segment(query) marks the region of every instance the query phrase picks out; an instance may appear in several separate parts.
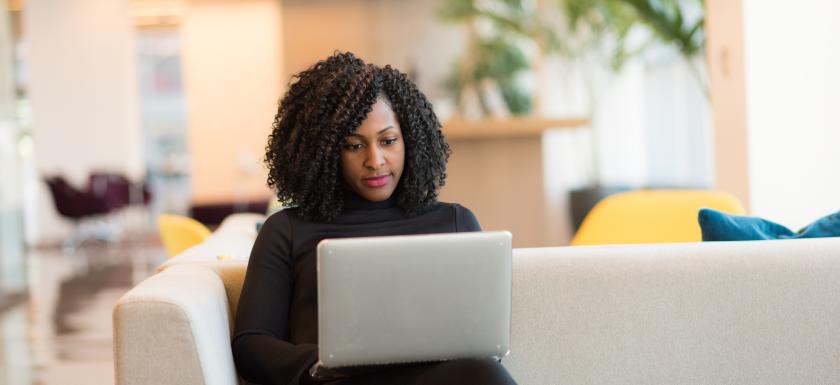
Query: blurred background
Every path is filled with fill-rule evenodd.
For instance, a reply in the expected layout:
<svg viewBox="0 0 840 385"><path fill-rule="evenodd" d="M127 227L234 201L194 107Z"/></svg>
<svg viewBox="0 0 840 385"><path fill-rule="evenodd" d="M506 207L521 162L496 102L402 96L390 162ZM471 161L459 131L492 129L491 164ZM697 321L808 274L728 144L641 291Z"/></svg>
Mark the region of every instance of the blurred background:
<svg viewBox="0 0 840 385"><path fill-rule="evenodd" d="M587 210L600 198L615 192L648 188L720 189L737 197L749 212L796 229L837 208L840 184L834 175L840 141L840 48L835 41L840 29L832 17L840 12L840 3L829 0L806 0L795 3L771 0L0 0L0 384L112 384L110 313L114 300L168 257L158 235L158 217L164 213L192 217L212 230L231 212L265 212L273 196L266 184L263 151L277 104L293 75L337 50L353 52L368 62L393 65L409 75L433 103L453 150L442 200L458 202L474 210L484 229L512 231L515 247L566 246Z"/></svg>

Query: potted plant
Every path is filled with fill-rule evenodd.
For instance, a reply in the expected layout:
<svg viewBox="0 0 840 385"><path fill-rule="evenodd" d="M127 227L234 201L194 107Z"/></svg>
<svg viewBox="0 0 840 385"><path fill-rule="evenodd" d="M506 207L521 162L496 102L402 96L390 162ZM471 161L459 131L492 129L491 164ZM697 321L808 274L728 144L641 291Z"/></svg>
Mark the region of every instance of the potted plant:
<svg viewBox="0 0 840 385"><path fill-rule="evenodd" d="M533 111L537 96L516 79L529 71L538 72L543 56L561 55L570 60L593 60L608 71L617 72L630 60L655 45L665 45L677 50L708 97L704 63L696 60L703 55L705 42L703 8L703 0L449 0L439 14L445 20L466 25L468 36L468 47L454 65L446 84L454 98L461 116L467 115L466 106L470 99L477 100L481 117L528 115ZM575 229L592 206L605 196L630 188L625 186L604 186L599 171L597 142L591 140L591 153L593 176L590 186L571 191L572 219ZM590 117L598 107L599 89L589 80ZM643 30L648 38L642 43L631 41L631 32ZM503 100L501 113L493 98ZM549 18L556 14L562 15L561 20ZM595 123L590 129L598 129Z"/></svg>
<svg viewBox="0 0 840 385"><path fill-rule="evenodd" d="M695 60L703 55L705 43L703 8L703 0L557 0L567 20L567 28L559 40L563 42L564 54L572 58L580 57L590 54L599 55L602 63L614 72L620 71L626 62L655 44L664 44L677 50L708 99L708 87L703 62ZM626 186L602 186L600 177L595 176L593 185L571 191L570 198L573 225L576 230L588 212L598 201L609 195L631 189ZM631 44L628 37L633 29L641 29L647 32L648 40L640 44ZM593 170L598 173L598 147L592 140ZM598 91L590 87L593 108L597 108ZM688 17L691 10L699 13L699 17Z"/></svg>

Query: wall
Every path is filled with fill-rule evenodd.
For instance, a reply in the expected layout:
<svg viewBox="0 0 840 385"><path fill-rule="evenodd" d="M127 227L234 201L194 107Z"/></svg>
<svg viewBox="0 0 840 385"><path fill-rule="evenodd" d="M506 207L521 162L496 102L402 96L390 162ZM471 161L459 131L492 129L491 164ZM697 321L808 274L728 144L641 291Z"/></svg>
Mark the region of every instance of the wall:
<svg viewBox="0 0 840 385"><path fill-rule="evenodd" d="M264 199L271 195L265 181L266 172L262 164L265 144L283 87L281 53L282 43L280 25L281 15L280 2L275 0L195 0L189 2L182 20L182 34L184 87L187 104L192 200L196 203Z"/></svg>
<svg viewBox="0 0 840 385"><path fill-rule="evenodd" d="M840 159L840 116L837 112L840 101L840 50L835 37L840 33L840 24L836 24L836 16L840 11L840 3L828 0L811 0L798 2L793 7L790 2L776 0L743 0L744 57L746 72L746 108L748 131L749 187L753 214L770 218L792 228L798 228L821 216L840 209L840 180L835 177Z"/></svg>
<svg viewBox="0 0 840 385"><path fill-rule="evenodd" d="M704 92L704 85L695 78L685 60L672 51L668 56L659 60L649 59L645 69L643 98L646 102L642 134L646 145L641 147L647 163L642 167L646 172L646 185L656 187L664 187L675 186L705 188L714 184L714 166L712 150L712 121L709 100ZM694 66L702 76L704 57L694 59Z"/></svg>
<svg viewBox="0 0 840 385"><path fill-rule="evenodd" d="M709 74L711 103L713 112L715 173L715 188L735 194L749 211L750 205L750 193L747 134L746 95L744 59L743 22L742 0L711 0L706 3L706 20L707 42L706 51Z"/></svg>
<svg viewBox="0 0 840 385"><path fill-rule="evenodd" d="M318 60L329 56L336 50L349 51L366 60L372 61L376 51L374 47L376 35L374 31L375 21L374 12L377 1L358 1L324 0L309 1L303 0L285 0L283 4L283 13L282 24L284 55L284 70L282 74L282 82L287 83L292 75L304 70Z"/></svg>
<svg viewBox="0 0 840 385"><path fill-rule="evenodd" d="M791 228L797 229L824 215L839 210L840 182L834 177L840 156L836 148L840 140L840 117L835 113L840 101L840 52L834 38L840 31L832 16L840 12L840 3L824 0L799 1L794 7L789 2L760 0L725 1L720 0L707 3L708 51L712 82L712 97L715 115L717 186L735 193L748 204L751 214L768 218Z"/></svg>
<svg viewBox="0 0 840 385"><path fill-rule="evenodd" d="M461 52L465 38L459 27L442 24L436 15L444 0L417 1L369 0L285 0L283 4L283 26L285 71L283 77L284 84L289 80L290 76L310 66L316 61L331 55L335 50L350 51L367 61L381 65L390 64L403 71L414 75L417 84L432 101L441 103L444 96L440 83L449 71L454 60Z"/></svg>
<svg viewBox="0 0 840 385"><path fill-rule="evenodd" d="M77 186L85 182L90 171L100 169L122 172L136 178L142 174L142 143L137 112L133 36L128 14L127 2L103 0L31 0L26 2L24 11L25 37L27 41L30 84L28 91L33 116L32 129L35 155L39 176L61 173ZM26 226L39 232L27 238L35 240L59 238L68 231L69 223L57 215L48 192L43 183L38 183L37 224Z"/></svg>

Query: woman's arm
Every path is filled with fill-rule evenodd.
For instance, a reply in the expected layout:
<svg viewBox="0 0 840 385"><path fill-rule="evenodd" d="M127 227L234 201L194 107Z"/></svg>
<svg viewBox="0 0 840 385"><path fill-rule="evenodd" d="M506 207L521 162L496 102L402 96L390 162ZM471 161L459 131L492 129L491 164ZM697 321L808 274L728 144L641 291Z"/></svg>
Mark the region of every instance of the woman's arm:
<svg viewBox="0 0 840 385"><path fill-rule="evenodd" d="M236 366L240 375L248 381L263 384L299 384L301 377L317 361L317 344L302 344L296 345L289 342L289 315L293 283L293 266L291 258L291 230L288 214L281 212L268 218L259 233L252 250L237 310L232 348Z"/></svg>

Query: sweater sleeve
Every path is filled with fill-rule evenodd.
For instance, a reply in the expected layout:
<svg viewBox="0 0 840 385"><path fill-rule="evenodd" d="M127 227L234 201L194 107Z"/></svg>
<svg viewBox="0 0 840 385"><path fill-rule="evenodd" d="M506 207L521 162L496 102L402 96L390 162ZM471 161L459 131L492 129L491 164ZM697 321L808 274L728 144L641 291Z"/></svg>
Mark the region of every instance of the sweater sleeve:
<svg viewBox="0 0 840 385"><path fill-rule="evenodd" d="M455 209L456 229L457 232L470 232L481 231L480 225L475 215L467 208L458 204L454 204Z"/></svg>
<svg viewBox="0 0 840 385"><path fill-rule="evenodd" d="M234 361L240 375L247 381L262 384L278 384L287 385L298 384L301 376L317 359L317 344L302 344L296 345L289 342L289 316L293 283L293 266L291 254L291 227L287 213L280 212L268 218L259 233L252 249L237 309L232 347Z"/></svg>

